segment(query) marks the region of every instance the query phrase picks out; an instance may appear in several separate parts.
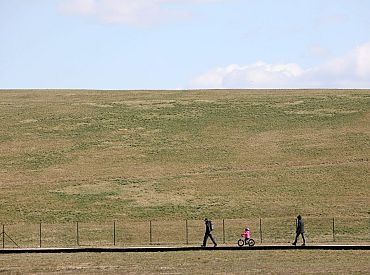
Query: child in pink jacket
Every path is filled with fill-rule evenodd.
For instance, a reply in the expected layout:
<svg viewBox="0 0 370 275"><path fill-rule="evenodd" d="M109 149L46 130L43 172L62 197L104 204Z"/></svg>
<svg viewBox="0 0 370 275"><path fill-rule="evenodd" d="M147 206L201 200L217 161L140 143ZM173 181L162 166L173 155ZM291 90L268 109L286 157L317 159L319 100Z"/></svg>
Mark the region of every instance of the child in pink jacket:
<svg viewBox="0 0 370 275"><path fill-rule="evenodd" d="M242 235L243 238L244 236L245 241L248 241L251 237L251 233L249 228L247 227L246 227Z"/></svg>

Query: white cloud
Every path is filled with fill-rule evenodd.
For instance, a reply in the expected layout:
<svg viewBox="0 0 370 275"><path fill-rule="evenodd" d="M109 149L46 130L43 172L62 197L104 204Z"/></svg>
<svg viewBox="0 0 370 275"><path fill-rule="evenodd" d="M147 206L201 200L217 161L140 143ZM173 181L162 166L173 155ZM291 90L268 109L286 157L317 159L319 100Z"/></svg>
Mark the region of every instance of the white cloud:
<svg viewBox="0 0 370 275"><path fill-rule="evenodd" d="M124 24L136 26L149 26L154 25L168 21L181 20L191 17L191 13L182 9L177 8L172 4L199 4L221 2L226 0L142 0L64 0L59 6L59 11L63 14L72 15L91 16L104 23L120 24Z"/></svg>
<svg viewBox="0 0 370 275"><path fill-rule="evenodd" d="M214 87L242 87L246 85L250 87L257 87L262 84L267 86L282 84L289 82L289 79L298 77L304 72L297 64L282 64L272 65L262 62L258 62L253 64L242 66L235 64L230 65L223 68L217 68L202 75L193 80L193 86Z"/></svg>
<svg viewBox="0 0 370 275"><path fill-rule="evenodd" d="M310 54L314 57L317 58L326 58L330 57L330 53L331 54L329 50L325 48L318 45L312 45L309 49Z"/></svg>
<svg viewBox="0 0 370 275"><path fill-rule="evenodd" d="M357 48L355 51L354 57L355 61L355 66L357 70L357 74L363 79L365 79L369 80L370 78L370 43L369 43Z"/></svg>
<svg viewBox="0 0 370 275"><path fill-rule="evenodd" d="M92 15L96 13L96 5L95 0L72 0L74 1L68 0L70 1L65 1L60 4L59 9L62 13L80 15Z"/></svg>
<svg viewBox="0 0 370 275"><path fill-rule="evenodd" d="M290 64L270 64L263 62L258 62L243 66L235 64L224 67L216 68L194 78L191 82L192 88L312 88L316 87L329 88L370 88L370 42L354 49L345 56L334 58L325 63L315 67L303 69L300 65L292 63Z"/></svg>

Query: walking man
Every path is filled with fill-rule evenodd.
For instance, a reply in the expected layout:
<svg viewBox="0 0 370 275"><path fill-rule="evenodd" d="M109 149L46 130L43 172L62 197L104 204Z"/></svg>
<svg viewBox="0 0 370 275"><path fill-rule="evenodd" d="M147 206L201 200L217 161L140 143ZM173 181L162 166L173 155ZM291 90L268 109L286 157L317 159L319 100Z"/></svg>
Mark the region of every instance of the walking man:
<svg viewBox="0 0 370 275"><path fill-rule="evenodd" d="M296 236L294 242L291 244L296 245L297 243L297 242L299 235L301 235L303 240L303 242L302 246L305 246L305 241L304 232L305 234L304 227L304 222L301 216L299 214L296 220Z"/></svg>
<svg viewBox="0 0 370 275"><path fill-rule="evenodd" d="M213 227L212 222L206 218L204 219L205 225L205 233L203 241L203 243L202 247L204 247L206 246L208 237L211 239L215 248L217 245L217 244L214 239L212 235Z"/></svg>

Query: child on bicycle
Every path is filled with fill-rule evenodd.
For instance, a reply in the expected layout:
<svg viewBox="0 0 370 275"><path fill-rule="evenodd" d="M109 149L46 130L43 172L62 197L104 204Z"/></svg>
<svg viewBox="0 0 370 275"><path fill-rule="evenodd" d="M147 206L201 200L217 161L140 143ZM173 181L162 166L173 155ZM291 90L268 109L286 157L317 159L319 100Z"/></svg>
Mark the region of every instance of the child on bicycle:
<svg viewBox="0 0 370 275"><path fill-rule="evenodd" d="M249 228L247 226L244 231L241 235L243 237L244 237L246 243L251 237L251 233Z"/></svg>

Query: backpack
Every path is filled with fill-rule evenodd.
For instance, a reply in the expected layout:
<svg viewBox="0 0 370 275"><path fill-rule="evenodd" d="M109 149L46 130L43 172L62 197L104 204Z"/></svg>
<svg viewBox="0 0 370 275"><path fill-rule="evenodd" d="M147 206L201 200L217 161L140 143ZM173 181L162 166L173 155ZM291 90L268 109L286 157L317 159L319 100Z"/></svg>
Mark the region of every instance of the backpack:
<svg viewBox="0 0 370 275"><path fill-rule="evenodd" d="M209 220L209 225L210 231L213 231L214 230L214 226L212 222L210 221Z"/></svg>

